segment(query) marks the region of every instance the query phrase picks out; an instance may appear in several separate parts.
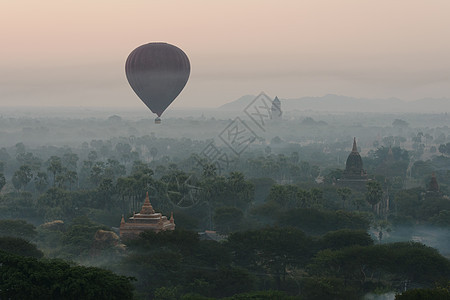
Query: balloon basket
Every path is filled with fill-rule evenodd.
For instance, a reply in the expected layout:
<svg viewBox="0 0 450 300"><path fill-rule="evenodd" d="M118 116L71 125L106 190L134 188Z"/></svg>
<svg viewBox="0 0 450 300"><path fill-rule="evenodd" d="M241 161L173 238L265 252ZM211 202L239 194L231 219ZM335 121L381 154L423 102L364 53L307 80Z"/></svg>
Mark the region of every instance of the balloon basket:
<svg viewBox="0 0 450 300"><path fill-rule="evenodd" d="M159 117L155 119L155 124L161 124L161 117L160 119Z"/></svg>

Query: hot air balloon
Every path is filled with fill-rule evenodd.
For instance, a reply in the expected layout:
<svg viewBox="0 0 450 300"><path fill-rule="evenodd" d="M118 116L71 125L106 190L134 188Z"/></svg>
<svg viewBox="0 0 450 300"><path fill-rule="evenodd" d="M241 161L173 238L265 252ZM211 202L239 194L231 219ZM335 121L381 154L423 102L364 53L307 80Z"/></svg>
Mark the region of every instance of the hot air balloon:
<svg viewBox="0 0 450 300"><path fill-rule="evenodd" d="M190 73L190 63L188 57L182 50L175 46L167 43L158 42L145 44L137 48L130 53L126 61L125 68L126 76L130 85L134 91L150 110L158 116L155 120L155 123L159 124L161 115L180 93L186 84Z"/></svg>

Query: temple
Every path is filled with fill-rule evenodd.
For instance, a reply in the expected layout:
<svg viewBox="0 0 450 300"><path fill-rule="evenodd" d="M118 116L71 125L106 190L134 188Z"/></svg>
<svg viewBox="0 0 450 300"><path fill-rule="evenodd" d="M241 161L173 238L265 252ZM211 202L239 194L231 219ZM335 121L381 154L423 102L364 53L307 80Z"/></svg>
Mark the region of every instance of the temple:
<svg viewBox="0 0 450 300"><path fill-rule="evenodd" d="M346 163L346 167L344 173L344 177L348 179L361 179L367 177L366 173L363 168L363 164L362 159L357 149L356 138L354 138L352 150L347 159Z"/></svg>
<svg viewBox="0 0 450 300"><path fill-rule="evenodd" d="M440 192L439 187L439 185L437 181L435 173L433 171L431 179L428 185L427 192L439 193Z"/></svg>
<svg viewBox="0 0 450 300"><path fill-rule="evenodd" d="M364 188L365 190L365 185L368 180L366 171L363 168L363 164L362 159L357 149L356 139L354 137L352 150L347 159L346 163L346 167L343 173L342 178L338 180L338 184L348 186L354 188Z"/></svg>
<svg viewBox="0 0 450 300"><path fill-rule="evenodd" d="M272 102L271 111L271 118L275 120L281 120L282 118L281 103L277 96Z"/></svg>
<svg viewBox="0 0 450 300"><path fill-rule="evenodd" d="M173 230L175 229L175 225L173 216L173 212L169 221L166 216L164 216L160 213L155 213L155 212L149 200L148 192L147 192L145 200L141 210L139 213L133 213L133 216L129 218L126 223L123 215L121 220L120 229L120 237L123 239L130 239L137 238L141 232L147 231L160 232L160 231Z"/></svg>

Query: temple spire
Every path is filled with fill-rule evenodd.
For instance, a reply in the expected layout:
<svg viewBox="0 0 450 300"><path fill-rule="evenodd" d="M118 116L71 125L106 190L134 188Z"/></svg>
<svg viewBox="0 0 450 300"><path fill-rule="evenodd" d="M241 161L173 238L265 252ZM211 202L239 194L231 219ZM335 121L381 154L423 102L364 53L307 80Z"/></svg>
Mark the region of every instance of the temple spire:
<svg viewBox="0 0 450 300"><path fill-rule="evenodd" d="M149 200L149 196L147 191L146 193L146 197L144 203L140 212L142 214L154 214L155 212Z"/></svg>
<svg viewBox="0 0 450 300"><path fill-rule="evenodd" d="M173 212L171 212L170 221L169 219L170 223L174 224L174 221Z"/></svg>
<svg viewBox="0 0 450 300"><path fill-rule="evenodd" d="M439 185L437 181L435 173L433 171L432 175L431 180L429 184L428 191L433 192L439 192Z"/></svg>
<svg viewBox="0 0 450 300"><path fill-rule="evenodd" d="M271 112L271 119L275 119L280 120L282 116L281 105L281 103L278 97L274 97L276 98L272 101Z"/></svg>
<svg viewBox="0 0 450 300"><path fill-rule="evenodd" d="M352 152L358 152L357 147L356 141L356 137L354 137L353 145L352 150Z"/></svg>

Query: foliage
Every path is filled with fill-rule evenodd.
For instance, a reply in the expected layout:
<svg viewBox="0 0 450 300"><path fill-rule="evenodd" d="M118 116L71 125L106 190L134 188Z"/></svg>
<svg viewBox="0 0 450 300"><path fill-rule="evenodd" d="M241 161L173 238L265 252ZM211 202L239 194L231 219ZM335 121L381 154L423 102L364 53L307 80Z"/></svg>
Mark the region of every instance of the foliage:
<svg viewBox="0 0 450 300"><path fill-rule="evenodd" d="M408 151L401 148L398 145L394 147L378 147L375 151L371 150L368 159L365 160L365 164L368 169L368 173L373 173L383 175L389 178L392 177L398 177L405 178L410 159L410 155ZM400 137L392 137L392 142L388 144L391 145L406 141L406 139L400 139Z"/></svg>
<svg viewBox="0 0 450 300"><path fill-rule="evenodd" d="M28 241L20 238L10 237L0 237L0 250L13 254L32 257L37 258L41 258L43 255L42 251L38 250L36 246Z"/></svg>
<svg viewBox="0 0 450 300"><path fill-rule="evenodd" d="M439 285L433 288L428 288L415 289L409 290L395 296L395 300L419 300L424 299L443 300L450 299L450 282L445 286L441 286Z"/></svg>
<svg viewBox="0 0 450 300"><path fill-rule="evenodd" d="M361 230L356 230L343 229L335 231L331 231L325 234L322 238L322 248L327 249L337 250L343 248L356 245L364 246L368 246L373 245L373 241L367 231Z"/></svg>
<svg viewBox="0 0 450 300"><path fill-rule="evenodd" d="M13 192L0 196L0 216L5 219L26 219L32 221L36 219L37 214L37 210L34 204L33 198L31 193L27 192L23 192L15 193L17 192Z"/></svg>
<svg viewBox="0 0 450 300"><path fill-rule="evenodd" d="M23 220L0 220L0 236L5 236L16 237L24 239L29 240L33 238L37 235L36 229L34 225L30 224Z"/></svg>
<svg viewBox="0 0 450 300"><path fill-rule="evenodd" d="M398 216L403 217L411 217L416 220L421 221L430 221L430 222L444 227L448 222L446 218L446 211L450 211L450 199L438 193L424 193L423 189L417 188L413 189L403 190L396 193L395 198L395 203Z"/></svg>
<svg viewBox="0 0 450 300"><path fill-rule="evenodd" d="M7 299L133 299L133 287L131 283L131 278L116 275L110 271L92 267L72 266L65 262L58 260L45 260L39 261L34 258L24 257L8 254L4 252L0 252L0 259L2 266L0 269L0 297Z"/></svg>
<svg viewBox="0 0 450 300"><path fill-rule="evenodd" d="M324 180L327 184L331 184L336 183L341 177L342 179L343 173L344 171L341 169L333 169L335 170L331 170L327 175L326 173Z"/></svg>
<svg viewBox="0 0 450 300"><path fill-rule="evenodd" d="M27 165L22 165L14 174L12 179L14 186L17 190L20 190L21 188L25 188L32 179L33 175L31 167Z"/></svg>
<svg viewBox="0 0 450 300"><path fill-rule="evenodd" d="M310 277L302 280L303 293L304 299L320 300L325 299L360 299L360 295L354 287L345 284L344 280L339 278L331 277Z"/></svg>
<svg viewBox="0 0 450 300"><path fill-rule="evenodd" d="M337 189L337 192L340 197L341 197L342 201L342 207L344 210L345 206L345 201L351 196L352 192L352 190L346 187L342 188Z"/></svg>
<svg viewBox="0 0 450 300"><path fill-rule="evenodd" d="M347 125L335 126L341 122L350 124L348 116L326 115L327 122L317 122L304 115L307 122L294 118L272 125L239 156L222 165L217 162L208 166L202 156L210 141L201 138L219 132L228 125L229 120L173 119L178 137L164 137L166 128L154 134L139 136L150 129L148 120L130 120L113 117L105 121L96 118L79 120L0 118L3 147L0 151L0 209L2 218L25 218L34 224L61 222L61 227L38 226L38 233L26 237L9 229L7 233L35 241L46 256L64 258L86 263L102 264L138 278L136 285L141 298L199 298L204 297L265 298L287 298L300 293L303 298L320 299L338 298L349 299L375 288L397 290L397 283L410 280L413 286L428 286L442 274L446 275L447 261L429 249L414 244L394 244L374 245L368 233L370 222L369 205L377 205L380 198L379 188L369 192L365 202L363 191L346 189L334 184L342 176L343 158L347 157L353 134L361 137L361 145L375 145L363 159L369 175L380 183L381 189L390 194L391 202L389 220L406 220L412 224L430 223L448 229L450 202L446 196L450 183L450 159L446 151L450 129L436 121L435 127L416 128L402 120L394 120L391 128L392 116L378 116L362 126ZM173 232L145 233L137 241L127 241L127 252L110 256L111 264L96 254L105 250L96 242L96 233L119 225L120 217L139 210L147 191L155 211L168 215L173 211L178 229ZM230 240L221 243L200 240L195 232L185 232L181 228L197 230L215 229L222 233L230 233ZM441 193L427 193L424 188L431 172L435 170ZM21 241L13 241L2 245L34 252L34 245ZM20 131L25 121L34 134L27 136ZM441 144L444 156L429 152ZM324 126L304 126L308 122ZM34 136L40 130L48 134ZM303 125L303 130L291 130ZM98 136L111 136L103 140ZM267 224L279 226L267 228ZM90 220L109 225L104 226Z"/></svg>
<svg viewBox="0 0 450 300"><path fill-rule="evenodd" d="M438 226L449 227L450 227L450 210L441 210L438 215L436 215L430 218L431 223Z"/></svg>
<svg viewBox="0 0 450 300"><path fill-rule="evenodd" d="M6 179L3 173L0 172L0 191L2 190L6 183Z"/></svg>
<svg viewBox="0 0 450 300"><path fill-rule="evenodd" d="M447 278L450 274L450 262L438 253L437 250L419 243L409 242L398 243L368 246L353 246L336 250L327 249L319 252L312 261L308 268L309 273L316 276L331 276L344 279L348 283L352 282L359 283L359 288L363 289L369 281L375 281L381 277L402 280L408 279L415 284L423 284L428 285L440 280Z"/></svg>
<svg viewBox="0 0 450 300"><path fill-rule="evenodd" d="M93 247L94 241L94 237L97 231L102 230L109 230L105 226L97 224L91 221L85 216L73 219L72 223L67 229L64 233L62 240L62 244L63 248L62 251L67 256L66 258L74 259L75 258L82 258L87 256Z"/></svg>
<svg viewBox="0 0 450 300"><path fill-rule="evenodd" d="M380 182L375 181L368 181L366 185L367 188L366 197L367 202L372 205L372 208L381 201L383 193Z"/></svg>
<svg viewBox="0 0 450 300"><path fill-rule="evenodd" d="M450 153L450 142L445 144L440 144L438 148L439 152L443 154L449 155Z"/></svg>
<svg viewBox="0 0 450 300"><path fill-rule="evenodd" d="M370 223L369 217L365 214L357 212L339 211L331 211L312 209L293 209L280 215L278 219L278 224L285 226L293 226L301 229L310 234L323 234L332 230L345 229L368 230Z"/></svg>
<svg viewBox="0 0 450 300"><path fill-rule="evenodd" d="M409 126L409 123L403 120L399 119L395 119L392 124L393 127L405 128Z"/></svg>
<svg viewBox="0 0 450 300"><path fill-rule="evenodd" d="M285 293L281 291L276 291L271 290L267 291L259 291L233 295L235 296L223 298L223 300L271 300L275 299L280 300L290 300L303 299L303 297L297 297L288 295Z"/></svg>
<svg viewBox="0 0 450 300"><path fill-rule="evenodd" d="M152 249L156 249L163 246L166 247L170 246L174 248L174 249L190 251L199 241L199 236L195 232L178 229L172 231L163 231L159 233L156 233L152 231L145 231L140 234L139 239L135 240L131 240L126 243L132 248Z"/></svg>
<svg viewBox="0 0 450 300"><path fill-rule="evenodd" d="M286 280L287 272L288 268L304 266L308 260L314 253L315 244L310 237L306 236L301 230L294 228L281 228L273 227L254 231L238 232L231 234L228 239L228 247L233 249L235 263L256 271L264 271L273 275L276 279L278 289L280 288L281 282Z"/></svg>
<svg viewBox="0 0 450 300"><path fill-rule="evenodd" d="M47 173L43 172L38 172L34 179L34 181L36 189L40 192L44 192L46 189L48 185L48 177Z"/></svg>
<svg viewBox="0 0 450 300"><path fill-rule="evenodd" d="M276 182L271 178L267 177L263 177L261 178L250 178L249 181L254 185L255 189L255 202L261 202L265 201L268 195L271 188Z"/></svg>
<svg viewBox="0 0 450 300"><path fill-rule="evenodd" d="M244 214L240 209L233 207L220 207L215 210L213 219L214 219L215 227L218 232L222 234L227 234L231 232L236 231L240 229Z"/></svg>
<svg viewBox="0 0 450 300"><path fill-rule="evenodd" d="M74 212L74 208L70 193L66 190L55 187L49 189L37 199L38 208L39 213L45 220L50 221L57 219L68 219L73 217Z"/></svg>
<svg viewBox="0 0 450 300"><path fill-rule="evenodd" d="M321 208L327 205L326 201L323 196L323 189L313 188L309 190L303 189L296 185L282 185L276 184L271 187L267 200L267 203L274 203L279 207L281 211L286 211L295 208L314 208L316 209Z"/></svg>
<svg viewBox="0 0 450 300"><path fill-rule="evenodd" d="M419 160L415 162L414 163L411 169L411 175L416 178L422 178L424 175L427 176L431 175L434 170L434 168L431 162L432 161L425 161Z"/></svg>
<svg viewBox="0 0 450 300"><path fill-rule="evenodd" d="M176 229L178 230L156 233L149 231L143 232L137 240L129 240L127 244L131 252L121 263L120 269L129 274L138 277L137 288L146 297L162 293L168 294L170 290L174 292L173 287L179 286L176 293L193 293L210 297L218 297L229 296L239 292L248 291L253 285L253 279L245 269L230 266L231 258L228 250L220 244L214 241L200 241L198 233Z"/></svg>

